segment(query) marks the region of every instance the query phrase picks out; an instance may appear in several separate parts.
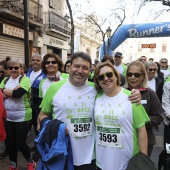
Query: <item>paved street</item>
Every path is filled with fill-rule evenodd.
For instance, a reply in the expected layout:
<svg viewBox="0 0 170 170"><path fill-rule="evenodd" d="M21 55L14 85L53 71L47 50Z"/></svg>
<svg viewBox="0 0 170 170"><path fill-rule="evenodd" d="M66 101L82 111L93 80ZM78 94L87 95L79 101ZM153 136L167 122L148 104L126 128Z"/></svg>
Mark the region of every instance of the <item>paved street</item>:
<svg viewBox="0 0 170 170"><path fill-rule="evenodd" d="M163 148L163 124L162 124L158 127L160 127L160 131L156 131L154 130L156 137L157 143L154 147L154 148L151 159L153 160L153 162L157 165L159 155ZM26 164L25 160L19 151L18 156L18 163L20 170L26 170ZM9 166L9 160L10 159L6 158L2 160L0 160L0 170L8 170ZM29 146L31 147L33 146L33 142L34 136L32 133L28 138L27 143L28 141ZM0 144L0 153L2 152L3 148L2 144Z"/></svg>

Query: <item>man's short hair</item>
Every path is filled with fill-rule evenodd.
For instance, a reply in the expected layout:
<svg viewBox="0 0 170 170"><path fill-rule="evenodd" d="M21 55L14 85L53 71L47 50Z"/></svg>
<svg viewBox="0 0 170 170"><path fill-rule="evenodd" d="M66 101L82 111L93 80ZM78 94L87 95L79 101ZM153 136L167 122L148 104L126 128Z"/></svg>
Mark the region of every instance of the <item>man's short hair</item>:
<svg viewBox="0 0 170 170"><path fill-rule="evenodd" d="M71 58L71 65L73 61L73 60L80 57L81 58L84 60L88 61L90 63L90 67L92 63L91 57L87 54L83 52L76 52L76 54L75 52Z"/></svg>

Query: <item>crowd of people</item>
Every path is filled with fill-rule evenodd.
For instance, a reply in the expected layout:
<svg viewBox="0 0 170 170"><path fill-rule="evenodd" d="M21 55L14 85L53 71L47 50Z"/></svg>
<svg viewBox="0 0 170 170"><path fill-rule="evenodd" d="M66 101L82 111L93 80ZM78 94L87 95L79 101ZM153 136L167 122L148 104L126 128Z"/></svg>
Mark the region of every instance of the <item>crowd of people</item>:
<svg viewBox="0 0 170 170"><path fill-rule="evenodd" d="M26 73L24 71L24 65L21 59L7 57L6 60L0 62L0 100L1 104L0 115L0 141L5 141L6 150L4 152L8 153L10 162L9 170L18 170L17 152L20 151L25 158L28 170L36 170L36 161L41 161L37 167L41 170L43 165L44 170L52 168L57 170L57 166L66 170L125 170L130 160L140 153L151 157L152 151L156 141L153 129L159 130L159 126L163 120L165 125L164 134L164 149L170 142L169 124L170 120L170 73L167 59L163 58L158 62L151 60L147 60L146 56L141 56L138 61L134 61L126 65L122 63L123 55L121 52L116 52L113 57L107 55L103 57L102 62L96 59L94 65L90 56L83 52L76 52L65 64L57 54L47 54L42 58L40 54L36 53L32 56L30 65L31 69ZM35 146L30 149L26 141L28 133L32 126L34 127L35 137ZM69 140L71 144L71 151L69 147ZM33 156L30 151L34 151ZM65 128L63 133L62 127ZM73 164L71 166L68 162Z"/></svg>

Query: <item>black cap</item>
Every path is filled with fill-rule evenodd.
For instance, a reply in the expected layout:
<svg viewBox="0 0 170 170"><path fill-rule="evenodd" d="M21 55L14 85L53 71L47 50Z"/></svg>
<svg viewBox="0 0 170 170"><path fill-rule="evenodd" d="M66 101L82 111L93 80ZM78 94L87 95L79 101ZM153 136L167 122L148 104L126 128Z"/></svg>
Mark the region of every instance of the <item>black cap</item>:
<svg viewBox="0 0 170 170"><path fill-rule="evenodd" d="M122 57L122 53L120 52L116 52L114 56L118 57Z"/></svg>

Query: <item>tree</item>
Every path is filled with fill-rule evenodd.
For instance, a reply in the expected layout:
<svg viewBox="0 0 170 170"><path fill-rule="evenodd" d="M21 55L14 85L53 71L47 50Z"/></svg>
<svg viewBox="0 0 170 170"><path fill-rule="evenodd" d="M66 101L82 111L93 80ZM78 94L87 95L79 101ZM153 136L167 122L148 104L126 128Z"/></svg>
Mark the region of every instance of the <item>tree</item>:
<svg viewBox="0 0 170 170"><path fill-rule="evenodd" d="M154 19L156 19L160 17L164 12L166 12L170 11L170 7L169 9L170 5L170 1L168 0L141 0L141 4L139 6L138 13L139 15L139 13L143 7L152 3L152 6L155 6L155 4L159 4L157 3L162 2L162 5L169 6L166 10L166 8L165 6L162 10L159 6L159 10L156 10L155 12ZM151 11L153 12L154 8L153 7Z"/></svg>
<svg viewBox="0 0 170 170"><path fill-rule="evenodd" d="M73 55L74 51L74 22L73 17L72 10L69 0L66 0L67 6L69 11L71 23L71 44L70 42L71 50L71 57Z"/></svg>
<svg viewBox="0 0 170 170"><path fill-rule="evenodd" d="M113 9L112 8L111 13L109 17L108 17L103 19L98 19L96 15L94 13L90 15L84 15L84 17L85 21L90 23L89 27L90 29L90 27L93 28L91 29L97 33L101 33L102 39L104 45L103 47L104 55L108 54L110 50L110 45L112 38L113 37L115 33L118 29L123 23L126 17L125 12L125 7L119 7L115 9ZM107 23L105 22L109 22L108 20L110 16L111 18L112 16L112 19L114 15L114 18L114 19L118 21L118 24L116 28L110 38L108 38L108 48L106 48L106 42L105 44L106 37L106 33L107 32L103 31L103 26ZM92 26L90 25L94 25L96 27L91 27Z"/></svg>

